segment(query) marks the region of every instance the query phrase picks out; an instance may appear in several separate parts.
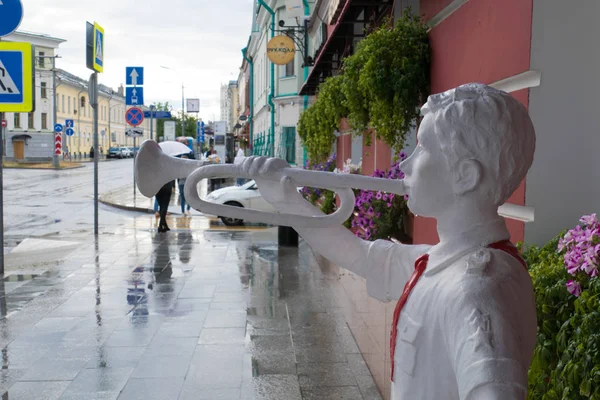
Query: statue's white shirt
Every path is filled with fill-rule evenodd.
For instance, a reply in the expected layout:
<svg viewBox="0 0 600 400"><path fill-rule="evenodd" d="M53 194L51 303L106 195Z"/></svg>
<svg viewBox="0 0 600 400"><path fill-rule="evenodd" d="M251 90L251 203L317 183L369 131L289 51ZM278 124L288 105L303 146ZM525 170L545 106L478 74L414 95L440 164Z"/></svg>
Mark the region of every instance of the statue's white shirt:
<svg viewBox="0 0 600 400"><path fill-rule="evenodd" d="M467 235L480 239L477 246L460 245L473 240L460 240L445 247L413 246L400 245L385 241L376 241L370 246L366 276L368 294L383 301L397 300L414 269L414 260L429 251L430 258L427 268L417 283L400 315L396 342L394 379L392 385L392 400L405 400L472 399L474 390L486 385L511 385L525 396L527 389L527 373L535 347L537 325L532 284L528 273L517 259L503 251L485 248L488 244L509 238L502 219L474 229Z"/></svg>

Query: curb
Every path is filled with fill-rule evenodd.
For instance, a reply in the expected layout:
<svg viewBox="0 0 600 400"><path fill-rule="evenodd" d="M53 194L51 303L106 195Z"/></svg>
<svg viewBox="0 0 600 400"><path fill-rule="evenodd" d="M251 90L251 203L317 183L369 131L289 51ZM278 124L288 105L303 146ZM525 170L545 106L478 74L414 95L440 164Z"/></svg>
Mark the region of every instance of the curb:
<svg viewBox="0 0 600 400"><path fill-rule="evenodd" d="M154 214L154 210L152 209L140 207L130 206L115 203L105 200L99 198L99 203L119 209L121 209L127 211L144 212L142 213Z"/></svg>
<svg viewBox="0 0 600 400"><path fill-rule="evenodd" d="M40 170L53 171L70 170L74 169L83 168L86 166L84 165L77 165L79 166L66 167L52 168L54 167L48 168L42 168L14 167L10 167L4 166L1 168L6 169L10 169L31 170Z"/></svg>

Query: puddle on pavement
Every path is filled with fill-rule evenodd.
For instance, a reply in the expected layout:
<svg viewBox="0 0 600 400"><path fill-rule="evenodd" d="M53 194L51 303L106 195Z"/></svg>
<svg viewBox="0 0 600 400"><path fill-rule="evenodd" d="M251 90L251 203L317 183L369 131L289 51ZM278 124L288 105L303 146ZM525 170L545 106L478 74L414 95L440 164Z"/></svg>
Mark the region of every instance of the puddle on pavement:
<svg viewBox="0 0 600 400"><path fill-rule="evenodd" d="M2 281L7 282L19 282L31 280L35 278L40 275L34 274L14 274L16 275L11 275L5 276L2 280Z"/></svg>

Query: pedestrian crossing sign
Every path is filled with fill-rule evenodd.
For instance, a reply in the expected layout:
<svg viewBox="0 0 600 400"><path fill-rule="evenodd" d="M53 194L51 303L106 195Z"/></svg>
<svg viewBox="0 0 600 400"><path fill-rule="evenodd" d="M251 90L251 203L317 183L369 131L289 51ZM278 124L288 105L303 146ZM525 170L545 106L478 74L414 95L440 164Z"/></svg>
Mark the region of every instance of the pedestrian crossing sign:
<svg viewBox="0 0 600 400"><path fill-rule="evenodd" d="M34 80L33 47L30 43L16 42L3 42L0 42L0 112L33 112L35 107L34 86Z"/></svg>
<svg viewBox="0 0 600 400"><path fill-rule="evenodd" d="M98 24L94 22L94 39L93 52L94 56L93 69L98 72L102 73L104 64L103 65L104 43L104 29Z"/></svg>

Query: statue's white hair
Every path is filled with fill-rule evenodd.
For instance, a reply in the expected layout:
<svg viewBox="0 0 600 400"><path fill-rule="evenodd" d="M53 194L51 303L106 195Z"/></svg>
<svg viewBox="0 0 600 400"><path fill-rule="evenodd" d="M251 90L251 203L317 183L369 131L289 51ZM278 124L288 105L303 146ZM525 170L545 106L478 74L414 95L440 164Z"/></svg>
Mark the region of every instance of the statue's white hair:
<svg viewBox="0 0 600 400"><path fill-rule="evenodd" d="M482 84L469 83L443 93L429 96L427 103L422 108L422 115L433 114L435 130L443 153L446 157L449 167L453 170L457 163L465 159L476 159L484 168L484 177L482 184L486 194L498 206L504 203L518 187L532 165L536 139L533 124L525 107L517 100L507 93Z"/></svg>

